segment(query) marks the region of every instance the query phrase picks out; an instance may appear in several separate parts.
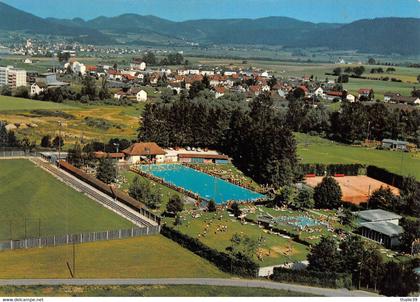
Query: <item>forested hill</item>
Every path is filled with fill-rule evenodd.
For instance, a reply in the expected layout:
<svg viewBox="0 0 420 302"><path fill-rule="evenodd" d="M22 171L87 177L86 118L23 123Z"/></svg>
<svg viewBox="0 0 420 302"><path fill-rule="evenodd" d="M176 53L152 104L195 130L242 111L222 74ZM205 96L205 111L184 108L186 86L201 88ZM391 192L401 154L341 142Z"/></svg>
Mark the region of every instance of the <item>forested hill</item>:
<svg viewBox="0 0 420 302"><path fill-rule="evenodd" d="M150 42L157 44L195 42L203 44L242 44L265 45L279 45L287 47L325 47L341 50L357 50L361 52L388 54L416 55L420 54L420 18L380 18L356 21L349 24L336 24L307 22L285 17L270 17L255 19L207 19L176 22L149 15L126 14L114 17L99 17L88 21L78 18L67 20L51 18L44 19L16 9L0 2L0 30L11 31L15 30L56 35L74 36L76 40L83 40L95 44L117 43L144 44Z"/></svg>

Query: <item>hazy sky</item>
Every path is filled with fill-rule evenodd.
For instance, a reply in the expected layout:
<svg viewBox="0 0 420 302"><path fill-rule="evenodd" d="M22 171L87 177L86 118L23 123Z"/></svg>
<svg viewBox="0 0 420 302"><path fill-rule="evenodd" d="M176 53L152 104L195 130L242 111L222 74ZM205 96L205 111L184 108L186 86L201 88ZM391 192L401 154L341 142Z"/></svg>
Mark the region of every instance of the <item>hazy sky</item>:
<svg viewBox="0 0 420 302"><path fill-rule="evenodd" d="M80 17L86 19L90 19L100 16L114 16L126 13L135 13L145 15L150 14L177 21L181 20L211 18L236 18L240 17L253 18L272 16L286 16L314 22L333 22L344 23L353 21L358 19L390 16L403 17L415 17L420 18L420 0L0 0L15 7L32 13L38 16L47 17L67 18Z"/></svg>

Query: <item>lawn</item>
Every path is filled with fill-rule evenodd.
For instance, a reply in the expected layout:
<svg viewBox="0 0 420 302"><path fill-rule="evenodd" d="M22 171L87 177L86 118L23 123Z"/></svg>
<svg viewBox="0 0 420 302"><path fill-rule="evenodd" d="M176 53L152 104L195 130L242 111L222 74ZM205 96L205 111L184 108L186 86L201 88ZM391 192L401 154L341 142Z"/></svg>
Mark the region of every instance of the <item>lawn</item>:
<svg viewBox="0 0 420 302"><path fill-rule="evenodd" d="M0 160L0 240L17 239L44 236L69 234L83 232L113 230L133 227L132 223L103 207L94 201L58 180L28 160Z"/></svg>
<svg viewBox="0 0 420 302"><path fill-rule="evenodd" d="M262 288L252 288L224 286L179 285L128 286L64 286L6 286L0 287L0 296L7 297L7 296L20 297L31 297L35 296L48 297L292 297L313 296L309 294L304 293Z"/></svg>
<svg viewBox="0 0 420 302"><path fill-rule="evenodd" d="M328 164L341 163L345 164L354 163L359 163L369 165L374 165L383 168L400 175L413 175L420 181L420 157L418 153L410 153L382 150L371 149L363 147L352 146L341 144L318 137L306 135L307 134L296 133L295 136L298 142L298 154L303 163L321 163Z"/></svg>
<svg viewBox="0 0 420 302"><path fill-rule="evenodd" d="M150 182L152 189L159 192L161 196L162 202L159 209L156 210L156 212L162 213L165 211L167 203L168 203L171 196L176 195L180 196L181 198L185 196L184 195L166 186L150 180L131 171L125 171L121 173L121 175L125 181L121 184L121 189L126 192L128 193L128 190L135 177L137 176L141 179L145 181ZM188 205L184 206L188 207Z"/></svg>
<svg viewBox="0 0 420 302"><path fill-rule="evenodd" d="M205 244L222 252L226 252L226 248L231 245L230 240L235 233L244 234L256 240L263 238L262 243L257 250L262 256L262 260L258 260L255 255L255 259L260 266L267 266L297 261L305 260L308 251L306 246L297 243L289 239L276 235L267 233L256 225L248 223L244 224L229 216L226 211L214 213L202 213L200 218L192 218L191 214L184 212L181 214L182 224L174 228L195 238L197 238ZM222 226L227 226L226 231L216 231ZM206 232L205 230L207 225L209 226Z"/></svg>
<svg viewBox="0 0 420 302"><path fill-rule="evenodd" d="M65 104L50 102L33 100L6 96L0 96L0 111L9 111L28 110L43 109L47 110L49 109L54 110L73 109L76 107Z"/></svg>
<svg viewBox="0 0 420 302"><path fill-rule="evenodd" d="M214 266L170 240L160 235L126 239L82 244L75 247L76 269L76 278L185 278L216 277L228 277L228 275L220 271ZM49 248L8 251L0 253L0 278L15 279L45 278L50 279L71 278L66 263L72 264L72 246L61 246Z"/></svg>

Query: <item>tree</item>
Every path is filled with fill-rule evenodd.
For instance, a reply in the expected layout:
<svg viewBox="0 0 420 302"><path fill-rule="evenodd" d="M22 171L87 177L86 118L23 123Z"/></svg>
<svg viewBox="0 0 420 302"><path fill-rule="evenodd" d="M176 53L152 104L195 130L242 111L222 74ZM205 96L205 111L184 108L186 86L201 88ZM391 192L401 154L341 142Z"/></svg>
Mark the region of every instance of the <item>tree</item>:
<svg viewBox="0 0 420 302"><path fill-rule="evenodd" d="M413 176L404 177L402 186L400 190L400 194L402 202L405 208L405 212L410 215L420 216L420 187L416 180Z"/></svg>
<svg viewBox="0 0 420 302"><path fill-rule="evenodd" d="M231 254L236 256L239 257L246 257L251 259L255 256L256 250L258 246L258 241L246 235L242 234L235 233L230 240L231 244L227 249Z"/></svg>
<svg viewBox="0 0 420 302"><path fill-rule="evenodd" d="M383 277L380 284L380 293L387 296L408 296L411 292L418 291L419 276L414 272L412 266L405 267L395 262L391 261L386 264L384 270Z"/></svg>
<svg viewBox="0 0 420 302"><path fill-rule="evenodd" d="M99 165L97 170L96 177L103 182L107 184L110 184L114 182L117 176L117 173L116 168L110 158L103 158L99 160Z"/></svg>
<svg viewBox="0 0 420 302"><path fill-rule="evenodd" d="M160 193L152 189L149 181L143 180L137 176L136 176L130 186L128 192L130 196L139 201L146 204L150 209L156 209L160 207L161 201Z"/></svg>
<svg viewBox="0 0 420 302"><path fill-rule="evenodd" d="M420 84L420 75L417 76L417 80Z"/></svg>
<svg viewBox="0 0 420 302"><path fill-rule="evenodd" d="M230 207L232 212L235 217L239 217L242 213L242 211L241 211L238 203L237 202L233 202Z"/></svg>
<svg viewBox="0 0 420 302"><path fill-rule="evenodd" d="M111 95L108 88L108 82L107 77L102 77L101 82L101 87L98 95L101 100L103 100L109 98Z"/></svg>
<svg viewBox="0 0 420 302"><path fill-rule="evenodd" d="M317 185L314 190L314 199L316 208L324 208L331 209L338 208L341 204L342 192L340 187L336 180L331 177L327 176L323 178L320 184Z"/></svg>
<svg viewBox="0 0 420 302"><path fill-rule="evenodd" d="M357 76L361 76L365 71L365 67L363 66L358 66L353 68L353 73Z"/></svg>
<svg viewBox="0 0 420 302"><path fill-rule="evenodd" d="M88 96L91 101L92 101L95 99L96 95L96 86L95 79L89 76L85 76L82 81L81 95L84 96Z"/></svg>
<svg viewBox="0 0 420 302"><path fill-rule="evenodd" d="M373 58L369 58L368 60L368 64L371 65L375 65L376 64L376 60Z"/></svg>
<svg viewBox="0 0 420 302"><path fill-rule="evenodd" d="M184 206L180 196L178 195L172 195L170 198L168 203L166 207L166 212L172 214L177 214L177 213L182 211Z"/></svg>
<svg viewBox="0 0 420 302"><path fill-rule="evenodd" d="M337 67L333 69L333 73L336 77L337 76L341 75L342 71L343 70L339 67Z"/></svg>
<svg viewBox="0 0 420 302"><path fill-rule="evenodd" d="M417 239L417 241L420 237L420 219L416 218L418 219L403 218L401 221L401 227L402 225L404 231L401 237L401 249L407 253L412 253L413 242Z"/></svg>
<svg viewBox="0 0 420 302"><path fill-rule="evenodd" d="M355 218L351 210L347 208L343 208L343 209L341 212L340 219L340 223L343 225L353 226L355 219Z"/></svg>
<svg viewBox="0 0 420 302"><path fill-rule="evenodd" d="M175 217L174 224L175 226L182 225L182 220L178 212Z"/></svg>
<svg viewBox="0 0 420 302"><path fill-rule="evenodd" d="M61 149L63 148L64 144L64 140L61 136L57 136L53 139L52 143L52 147L56 149L56 150Z"/></svg>
<svg viewBox="0 0 420 302"><path fill-rule="evenodd" d="M359 282L360 279L361 269L365 264L365 258L364 260L365 252L365 247L363 242L360 236L353 235L349 236L342 241L339 246L341 251L340 271L349 273L353 275L353 283Z"/></svg>
<svg viewBox="0 0 420 302"><path fill-rule="evenodd" d="M31 142L28 137L24 137L19 143L20 147L26 152L33 152L31 151L35 148L36 144L34 141Z"/></svg>
<svg viewBox="0 0 420 302"><path fill-rule="evenodd" d="M300 189L297 196L296 201L296 206L299 208L303 208L310 209L314 207L313 192L313 190L305 187L301 189Z"/></svg>
<svg viewBox="0 0 420 302"><path fill-rule="evenodd" d="M208 212L215 212L217 210L215 201L214 200L210 200L207 205L207 208Z"/></svg>
<svg viewBox="0 0 420 302"><path fill-rule="evenodd" d="M21 87L17 87L14 94L15 97L25 98L29 98L29 92L27 87L25 86L19 86Z"/></svg>
<svg viewBox="0 0 420 302"><path fill-rule="evenodd" d="M10 96L12 95L12 91L10 87L11 86L5 85L4 84L1 88L0 94L4 96Z"/></svg>
<svg viewBox="0 0 420 302"><path fill-rule="evenodd" d="M68 61L70 58L70 53L68 52L62 52L58 53L58 58L59 62L64 63L68 62Z"/></svg>
<svg viewBox="0 0 420 302"><path fill-rule="evenodd" d="M381 186L380 188L374 191L371 195L368 200L368 206L371 208L379 208L386 209L394 211L398 205L398 197L392 193L391 189L388 187L385 188Z"/></svg>
<svg viewBox="0 0 420 302"><path fill-rule="evenodd" d="M82 167L84 161L81 147L79 143L76 143L74 147L74 148L68 150L67 161L74 166L78 168Z"/></svg>
<svg viewBox="0 0 420 302"><path fill-rule="evenodd" d="M337 249L337 245L334 239L330 237L322 237L319 243L312 247L311 251L307 257L309 263L308 266L308 270L318 271L323 272L335 272L339 266L340 261L340 257Z"/></svg>
<svg viewBox="0 0 420 302"><path fill-rule="evenodd" d="M154 53L152 52L148 52L143 56L142 60L148 65L156 65L157 61Z"/></svg>

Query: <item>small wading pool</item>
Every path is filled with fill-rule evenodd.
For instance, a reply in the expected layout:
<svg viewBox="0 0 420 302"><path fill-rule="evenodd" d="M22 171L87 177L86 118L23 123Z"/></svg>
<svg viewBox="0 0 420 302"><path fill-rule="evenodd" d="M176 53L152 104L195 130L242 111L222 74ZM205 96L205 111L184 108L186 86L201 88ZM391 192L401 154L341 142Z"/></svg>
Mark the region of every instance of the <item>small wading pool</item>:
<svg viewBox="0 0 420 302"><path fill-rule="evenodd" d="M221 179L179 164L160 164L158 165L141 165L139 168L144 172L160 178L166 182L197 194L202 198L208 200L213 200L218 204L222 204L228 201L241 201L239 202L253 201L265 197L263 195L241 187Z"/></svg>
<svg viewBox="0 0 420 302"><path fill-rule="evenodd" d="M311 218L303 216L290 217L286 216L281 216L283 217L278 217L274 219L275 222L281 224L286 224L298 227L302 229L306 227L311 227L321 225L321 222Z"/></svg>

